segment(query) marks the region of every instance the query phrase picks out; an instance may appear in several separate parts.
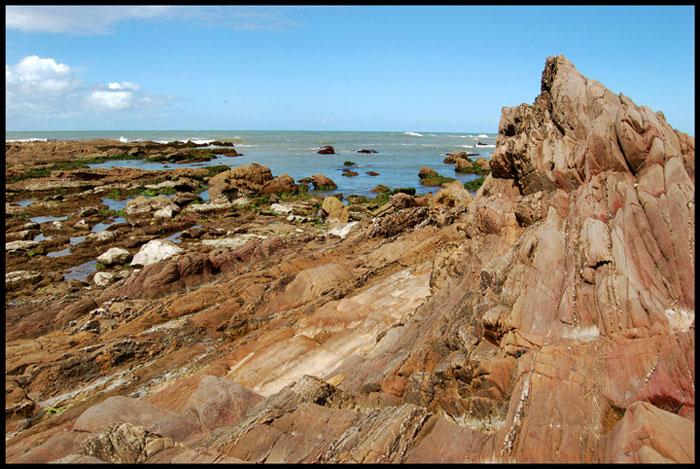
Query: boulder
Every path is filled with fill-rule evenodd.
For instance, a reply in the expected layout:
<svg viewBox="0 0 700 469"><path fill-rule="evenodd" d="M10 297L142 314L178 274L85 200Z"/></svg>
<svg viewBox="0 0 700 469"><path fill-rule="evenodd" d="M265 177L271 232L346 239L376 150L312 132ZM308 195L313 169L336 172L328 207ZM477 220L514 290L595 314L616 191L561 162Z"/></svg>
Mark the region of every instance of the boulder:
<svg viewBox="0 0 700 469"><path fill-rule="evenodd" d="M152 212L167 208L174 210L178 210L178 207L168 198L162 196L150 197L140 196L127 202L125 211L127 215L133 215L148 214Z"/></svg>
<svg viewBox="0 0 700 469"><path fill-rule="evenodd" d="M112 231L105 230L100 232L95 233L91 233L91 234L87 236L87 240L97 244L101 244L114 241L117 239L117 234Z"/></svg>
<svg viewBox="0 0 700 469"><path fill-rule="evenodd" d="M15 241L6 243L6 252L23 251L31 249L36 247L40 245L40 242L31 240L19 241Z"/></svg>
<svg viewBox="0 0 700 469"><path fill-rule="evenodd" d="M166 207L155 211L153 215L154 217L155 218L170 219L174 216L175 212L172 207Z"/></svg>
<svg viewBox="0 0 700 469"><path fill-rule="evenodd" d="M329 221L334 222L339 222L344 224L348 222L349 217L349 213L348 209L338 198L334 197L325 197L321 209L326 214Z"/></svg>
<svg viewBox="0 0 700 469"><path fill-rule="evenodd" d="M206 239L201 241L202 245L210 246L223 249L232 249L237 248L245 244L251 240L259 240L266 239L265 236L249 233L248 233L229 238Z"/></svg>
<svg viewBox="0 0 700 469"><path fill-rule="evenodd" d="M75 229L82 230L89 230L92 228L91 227L87 221L83 219L79 220L74 226Z"/></svg>
<svg viewBox="0 0 700 469"><path fill-rule="evenodd" d="M485 158L477 158L473 163L473 165L477 167L479 172L483 173L487 173L491 171L491 168L489 160Z"/></svg>
<svg viewBox="0 0 700 469"><path fill-rule="evenodd" d="M189 192L178 192L172 200L174 203L180 207L183 207L195 201L200 200L200 197L196 194Z"/></svg>
<svg viewBox="0 0 700 469"><path fill-rule="evenodd" d="M108 272L97 272L93 277L93 283L99 287L103 287L107 286L112 283L115 279L115 274Z"/></svg>
<svg viewBox="0 0 700 469"><path fill-rule="evenodd" d="M320 150L316 152L319 154L335 154L335 150L334 150L333 146L328 145L326 146L322 146Z"/></svg>
<svg viewBox="0 0 700 469"><path fill-rule="evenodd" d="M187 178L179 178L173 181L163 181L157 184L153 184L145 185L144 187L151 190L172 189L179 192L190 192L194 190L198 185L194 180Z"/></svg>
<svg viewBox="0 0 700 469"><path fill-rule="evenodd" d="M454 164L459 160L461 159L469 161L469 156L471 156L472 155L466 152L461 151L459 152L448 153L446 157L443 161L446 164Z"/></svg>
<svg viewBox="0 0 700 469"><path fill-rule="evenodd" d="M466 159L459 158L455 160L455 170L456 172L465 173L472 173L475 171L473 165L470 161Z"/></svg>
<svg viewBox="0 0 700 469"><path fill-rule="evenodd" d="M262 396L228 379L207 375L200 382L196 390L190 396L183 410L183 414L189 416L191 420L198 423L204 432L208 433L218 428L233 425L242 419L250 409L263 400Z"/></svg>
<svg viewBox="0 0 700 469"><path fill-rule="evenodd" d="M694 452L695 447L694 434L694 422L667 411L658 408L647 402L637 402L628 408L621 420L617 423L608 437L605 461L613 463L695 463Z"/></svg>
<svg viewBox="0 0 700 469"><path fill-rule="evenodd" d="M85 431L95 433L115 424L124 423L141 426L150 432L169 437L180 442L198 429L195 423L191 420L173 412L140 399L121 396L113 396L87 409L78 417L73 426L74 431Z"/></svg>
<svg viewBox="0 0 700 469"><path fill-rule="evenodd" d="M357 227L358 223L357 221L353 221L345 224L346 225L341 225L331 229L328 233L331 235L344 239Z"/></svg>
<svg viewBox="0 0 700 469"><path fill-rule="evenodd" d="M173 243L169 241L161 240L152 240L145 244L133 258L130 264L132 266L147 266L151 264L157 263L183 252L183 250Z"/></svg>
<svg viewBox="0 0 700 469"><path fill-rule="evenodd" d="M378 153L376 150L372 149L360 149L362 150L358 150L357 153L368 154L374 154Z"/></svg>
<svg viewBox="0 0 700 469"><path fill-rule="evenodd" d="M291 205L276 203L274 203L270 205L270 210L275 213L277 214L284 215L288 215L292 213L294 209L295 208Z"/></svg>
<svg viewBox="0 0 700 469"><path fill-rule="evenodd" d="M6 202L5 209L5 214L8 215L15 215L23 212L24 208L18 205L11 204Z"/></svg>
<svg viewBox="0 0 700 469"><path fill-rule="evenodd" d="M375 171L367 171L366 174L370 176L378 176L381 174Z"/></svg>
<svg viewBox="0 0 700 469"><path fill-rule="evenodd" d="M415 201L413 196L403 193L396 193L390 197L390 203L395 207L400 209L407 208L415 206Z"/></svg>
<svg viewBox="0 0 700 469"><path fill-rule="evenodd" d="M176 445L171 438L164 438L147 430L141 426L128 423L118 423L107 426L99 432L88 437L81 443L81 452L83 456L110 463L124 463L131 464L145 462L151 457L164 450L174 447Z"/></svg>
<svg viewBox="0 0 700 469"><path fill-rule="evenodd" d="M261 187L260 192L262 194L268 194L291 193L298 191L298 186L294 183L294 179L287 174L283 174L276 177L272 180L266 183Z"/></svg>
<svg viewBox="0 0 700 469"><path fill-rule="evenodd" d="M209 197L213 200L223 196L229 200L235 199L241 195L245 195L258 194L266 183L273 181L273 177L270 169L262 165L255 163L248 164L236 167L218 174L209 180Z"/></svg>
<svg viewBox="0 0 700 469"><path fill-rule="evenodd" d="M213 211L225 210L230 209L236 206L236 202L230 202L224 196L206 203L200 204L191 204L184 208L184 212L194 212L203 213Z"/></svg>
<svg viewBox="0 0 700 469"><path fill-rule="evenodd" d="M20 289L29 285L38 283L43 277L40 272L22 270L20 271L6 272L6 289L9 291Z"/></svg>
<svg viewBox="0 0 700 469"><path fill-rule="evenodd" d="M315 191L329 191L337 189L337 185L329 178L321 174L317 174L310 177L310 181L313 185Z"/></svg>
<svg viewBox="0 0 700 469"><path fill-rule="evenodd" d="M88 208L81 209L78 213L78 217L83 218L98 214L99 210L95 207L86 207Z"/></svg>
<svg viewBox="0 0 700 469"><path fill-rule="evenodd" d="M442 176L438 172L431 168L427 167L421 167L418 174L420 181L422 185L431 186L440 186L445 183L453 181L455 179Z"/></svg>
<svg viewBox="0 0 700 469"><path fill-rule="evenodd" d="M466 207L474 200L470 193L464 187L460 182L455 181L455 182L444 184L442 189L439 190L431 200L431 205L436 206L445 206L450 208L461 207L459 208Z"/></svg>
<svg viewBox="0 0 700 469"><path fill-rule="evenodd" d="M208 255L200 252L191 252L146 266L138 271L134 271L112 294L132 298L157 298L169 293L175 292L194 287L204 282L211 281L217 272L218 267L214 265Z"/></svg>
<svg viewBox="0 0 700 469"><path fill-rule="evenodd" d="M6 242L9 242L23 240L33 240L41 232L34 230L22 230L18 231L6 233L5 240L6 238Z"/></svg>
<svg viewBox="0 0 700 469"><path fill-rule="evenodd" d="M123 264L131 259L131 255L127 249L117 247L113 247L97 257L97 261L106 266L111 266L117 264Z"/></svg>
<svg viewBox="0 0 700 469"><path fill-rule="evenodd" d="M439 174L433 169L425 166L420 168L418 175L420 179L424 179L428 177L435 176Z"/></svg>

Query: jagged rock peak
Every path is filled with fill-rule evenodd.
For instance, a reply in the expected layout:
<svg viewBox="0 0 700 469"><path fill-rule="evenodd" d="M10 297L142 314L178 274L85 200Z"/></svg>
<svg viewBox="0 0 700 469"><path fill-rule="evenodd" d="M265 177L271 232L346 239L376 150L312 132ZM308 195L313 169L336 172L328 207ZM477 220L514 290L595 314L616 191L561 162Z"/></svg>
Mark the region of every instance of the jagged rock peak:
<svg viewBox="0 0 700 469"><path fill-rule="evenodd" d="M599 82L585 78L565 56L559 55L547 58L541 80L541 92L532 105L522 104L516 107L503 109L499 125L499 136L492 163L493 177L514 179L523 194L528 194L543 190L548 192L558 188L569 192L598 174L606 171L623 172L637 175L656 164L662 164L672 157L681 157L688 173L694 178L694 138L672 129L660 112L656 113L644 106L638 106L627 96L614 93Z"/></svg>

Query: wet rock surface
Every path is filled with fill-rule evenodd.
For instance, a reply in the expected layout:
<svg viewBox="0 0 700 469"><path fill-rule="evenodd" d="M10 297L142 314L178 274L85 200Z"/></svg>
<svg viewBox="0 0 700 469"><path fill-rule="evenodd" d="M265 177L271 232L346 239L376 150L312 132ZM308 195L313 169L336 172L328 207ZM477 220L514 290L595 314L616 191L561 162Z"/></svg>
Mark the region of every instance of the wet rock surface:
<svg viewBox="0 0 700 469"><path fill-rule="evenodd" d="M246 165L218 172L204 168L153 172L127 169L68 170L6 184L8 198L41 200L6 213L6 288L6 462L216 463L237 462L694 462L694 139L671 128L662 116L584 77L561 55L546 60L541 91L534 104L503 109L491 171L474 196L458 182L440 181L436 193L422 196L380 187L375 199L323 197L292 188L288 179L261 166ZM87 159L98 143L62 145L51 142L44 147L20 144L7 146L10 173L73 153ZM158 209L128 214L124 209L140 196L139 206L175 204L171 219L154 216ZM199 193L210 190L209 204L180 194ZM71 254L50 258L44 254L69 247ZM82 265L89 273L83 278L70 273ZM95 262L111 250L114 263ZM81 219L92 228L74 228ZM148 250L148 261L136 260Z"/></svg>

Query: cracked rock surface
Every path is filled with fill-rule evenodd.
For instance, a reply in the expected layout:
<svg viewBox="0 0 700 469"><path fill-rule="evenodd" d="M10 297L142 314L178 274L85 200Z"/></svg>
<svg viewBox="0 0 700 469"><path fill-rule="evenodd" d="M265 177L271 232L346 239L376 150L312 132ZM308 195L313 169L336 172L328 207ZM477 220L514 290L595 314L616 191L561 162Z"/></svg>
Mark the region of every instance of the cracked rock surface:
<svg viewBox="0 0 700 469"><path fill-rule="evenodd" d="M344 238L324 235L283 236L272 232L229 248L183 252L134 272L124 280L41 309L14 308L6 321L6 462L421 462L694 462L694 281L694 138L671 128L663 116L581 75L563 55L547 58L536 102L503 109L491 171L474 198L449 184L432 197L385 207L359 222ZM245 192L236 171L220 177L221 194ZM28 317L45 319L38 325L23 329ZM273 178L257 168L259 175L258 186Z"/></svg>

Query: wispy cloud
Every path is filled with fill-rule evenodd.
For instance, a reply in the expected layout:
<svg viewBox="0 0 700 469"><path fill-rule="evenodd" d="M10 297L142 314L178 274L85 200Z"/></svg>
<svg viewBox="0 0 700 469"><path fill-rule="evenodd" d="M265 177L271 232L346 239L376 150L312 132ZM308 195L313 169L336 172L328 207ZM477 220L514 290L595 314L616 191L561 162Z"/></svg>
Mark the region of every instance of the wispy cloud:
<svg viewBox="0 0 700 469"><path fill-rule="evenodd" d="M212 7L164 6L6 6L6 28L28 32L59 33L81 35L97 35L112 34L118 25L130 21L169 21L178 20L209 27L222 27L240 30L257 31L284 31L298 27L298 24L286 16L280 8L262 7L217 6Z"/></svg>

